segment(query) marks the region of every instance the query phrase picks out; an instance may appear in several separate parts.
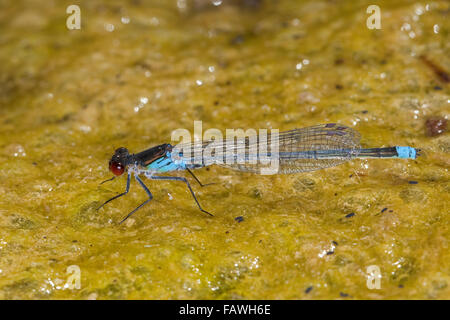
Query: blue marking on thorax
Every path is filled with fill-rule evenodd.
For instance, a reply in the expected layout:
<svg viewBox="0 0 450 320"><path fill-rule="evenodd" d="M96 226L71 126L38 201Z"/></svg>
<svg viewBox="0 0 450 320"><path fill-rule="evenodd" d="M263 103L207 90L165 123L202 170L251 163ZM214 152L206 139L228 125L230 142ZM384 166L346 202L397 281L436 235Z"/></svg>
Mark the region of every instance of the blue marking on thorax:
<svg viewBox="0 0 450 320"><path fill-rule="evenodd" d="M159 159L158 159L151 163L146 167L147 169L159 172L166 172L180 170L184 170L186 169L186 165L181 161L174 161L170 152L167 152L165 156Z"/></svg>
<svg viewBox="0 0 450 320"><path fill-rule="evenodd" d="M416 154L416 149L411 147L397 146L396 149L398 156L398 158L405 159L416 159L417 153Z"/></svg>

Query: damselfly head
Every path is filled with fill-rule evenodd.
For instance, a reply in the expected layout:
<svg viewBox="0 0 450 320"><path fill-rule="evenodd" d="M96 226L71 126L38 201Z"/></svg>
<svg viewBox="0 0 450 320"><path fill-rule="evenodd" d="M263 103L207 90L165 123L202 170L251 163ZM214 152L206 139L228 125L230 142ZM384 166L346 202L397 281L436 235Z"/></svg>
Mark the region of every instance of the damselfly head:
<svg viewBox="0 0 450 320"><path fill-rule="evenodd" d="M109 162L109 169L114 175L119 176L123 174L128 163L129 153L127 149L122 147L117 149Z"/></svg>

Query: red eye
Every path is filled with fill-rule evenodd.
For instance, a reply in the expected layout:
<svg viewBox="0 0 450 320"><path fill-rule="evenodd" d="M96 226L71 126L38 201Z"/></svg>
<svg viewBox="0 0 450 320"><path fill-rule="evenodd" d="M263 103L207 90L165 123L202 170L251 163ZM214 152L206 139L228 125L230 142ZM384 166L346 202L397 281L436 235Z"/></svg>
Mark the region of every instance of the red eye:
<svg viewBox="0 0 450 320"><path fill-rule="evenodd" d="M121 163L113 161L110 161L109 166L110 171L114 174L114 175L119 176L123 174L125 170L125 168Z"/></svg>

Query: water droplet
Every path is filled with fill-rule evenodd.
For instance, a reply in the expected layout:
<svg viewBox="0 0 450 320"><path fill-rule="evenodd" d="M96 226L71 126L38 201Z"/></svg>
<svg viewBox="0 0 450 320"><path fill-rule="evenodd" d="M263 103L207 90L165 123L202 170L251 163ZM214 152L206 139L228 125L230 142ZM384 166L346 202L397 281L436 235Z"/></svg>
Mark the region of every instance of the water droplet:
<svg viewBox="0 0 450 320"><path fill-rule="evenodd" d="M409 23L404 23L401 28L401 31L407 31L411 30L411 27Z"/></svg>
<svg viewBox="0 0 450 320"><path fill-rule="evenodd" d="M150 22L150 25L154 26L158 26L160 23L159 19L156 17L152 17L149 22Z"/></svg>
<svg viewBox="0 0 450 320"><path fill-rule="evenodd" d="M186 0L177 0L177 6L179 10L180 8L180 11L185 10L187 6L186 4Z"/></svg>
<svg viewBox="0 0 450 320"><path fill-rule="evenodd" d="M425 12L424 11L422 7L420 7L422 6L418 7L415 9L415 13L420 16L421 15Z"/></svg>
<svg viewBox="0 0 450 320"><path fill-rule="evenodd" d="M141 96L140 101L142 104L147 104L148 102L148 98L146 97L142 97Z"/></svg>
<svg viewBox="0 0 450 320"><path fill-rule="evenodd" d="M300 24L300 20L298 18L294 18L291 22L292 26L298 26Z"/></svg>
<svg viewBox="0 0 450 320"><path fill-rule="evenodd" d="M440 29L439 25L435 24L433 27L433 30L435 34L438 34L439 33L439 29Z"/></svg>
<svg viewBox="0 0 450 320"><path fill-rule="evenodd" d="M113 24L107 23L106 25L105 23L105 27L104 25L106 31L111 32L113 32L115 28Z"/></svg>
<svg viewBox="0 0 450 320"><path fill-rule="evenodd" d="M85 133L89 133L91 131L91 127L87 125L80 125L79 128L79 130Z"/></svg>

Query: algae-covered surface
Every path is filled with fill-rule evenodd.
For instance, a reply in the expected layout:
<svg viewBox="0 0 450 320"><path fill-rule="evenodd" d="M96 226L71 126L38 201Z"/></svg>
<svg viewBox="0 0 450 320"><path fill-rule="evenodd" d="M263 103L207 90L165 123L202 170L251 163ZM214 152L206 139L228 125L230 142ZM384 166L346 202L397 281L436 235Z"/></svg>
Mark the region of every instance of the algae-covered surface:
<svg viewBox="0 0 450 320"><path fill-rule="evenodd" d="M450 140L444 123L449 112L450 30L449 1L377 1L381 11L381 30L366 28L368 1L161 1L77 1L81 11L81 30L68 30L66 25L68 1L0 1L0 299L450 299L449 200ZM193 121L203 121L203 130L214 128L275 128L283 130L330 122L343 123L361 132L363 147L411 146L423 149L418 160L356 160L337 167L314 172L290 175L261 176L213 166L194 171L202 183L217 183L202 188L184 171L172 175L187 176L203 208L215 214L211 218L198 210L184 183L145 180L155 199L120 226L119 221L147 197L134 179L129 194L96 211L99 204L125 190L125 175L100 186L100 182L111 177L107 163L116 148L124 146L134 153L161 143L171 143L171 132L179 127L193 131ZM379 290L368 284L368 266L380 269ZM442 126L432 135L427 133L426 120L439 118ZM80 274L79 286L73 286L75 274Z"/></svg>

